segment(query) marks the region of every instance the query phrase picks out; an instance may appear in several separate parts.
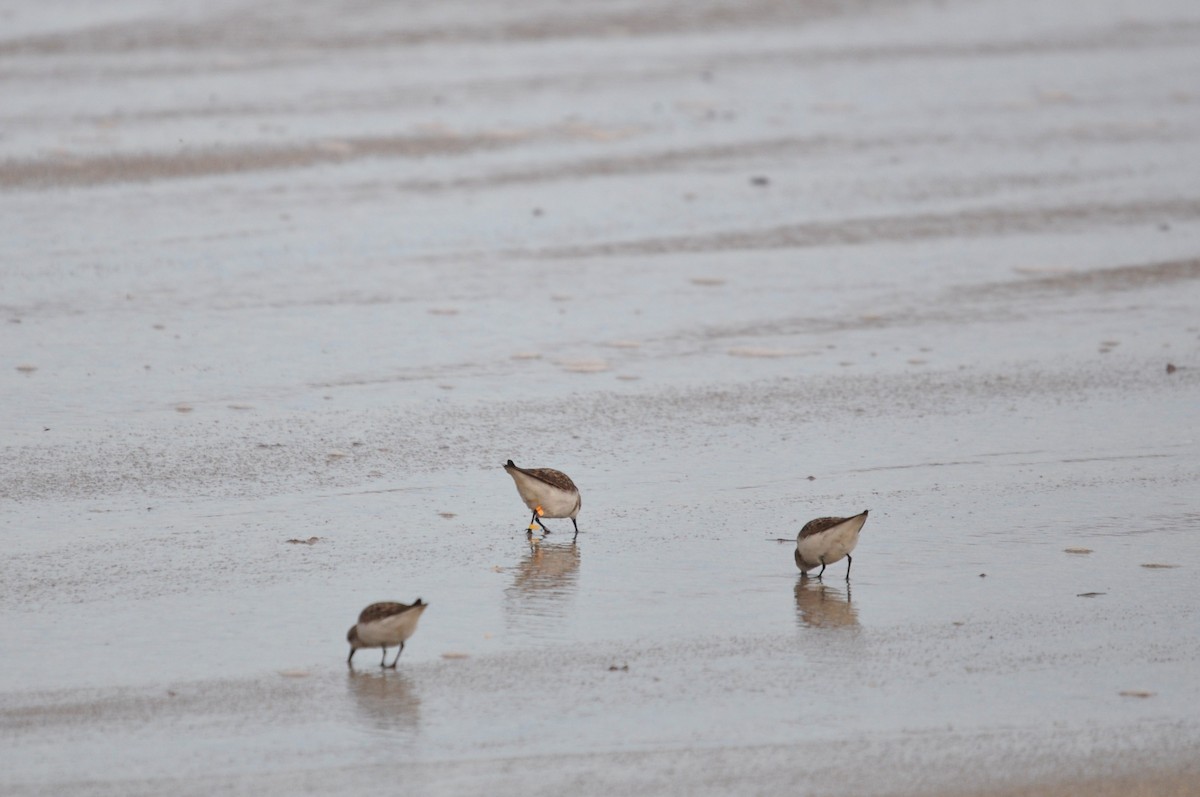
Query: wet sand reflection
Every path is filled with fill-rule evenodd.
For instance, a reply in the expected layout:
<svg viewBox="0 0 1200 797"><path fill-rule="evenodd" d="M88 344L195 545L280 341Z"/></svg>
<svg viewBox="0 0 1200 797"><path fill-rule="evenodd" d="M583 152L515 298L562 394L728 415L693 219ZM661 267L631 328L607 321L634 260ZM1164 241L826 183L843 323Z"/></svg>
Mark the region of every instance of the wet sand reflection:
<svg viewBox="0 0 1200 797"><path fill-rule="evenodd" d="M798 625L805 627L820 627L824 628L845 627L855 628L859 627L857 612L851 601L850 587L847 583L844 589L827 585L816 579L803 576L798 579L794 590Z"/></svg>
<svg viewBox="0 0 1200 797"><path fill-rule="evenodd" d="M348 687L358 714L373 730L408 736L415 735L420 722L420 700L408 675L400 671L382 671L354 670L348 674Z"/></svg>
<svg viewBox="0 0 1200 797"><path fill-rule="evenodd" d="M509 629L544 637L549 629L546 624L547 619L565 620L567 608L577 589L581 554L577 543L549 543L531 538L528 551L514 569L513 582L505 591L508 608L505 614Z"/></svg>

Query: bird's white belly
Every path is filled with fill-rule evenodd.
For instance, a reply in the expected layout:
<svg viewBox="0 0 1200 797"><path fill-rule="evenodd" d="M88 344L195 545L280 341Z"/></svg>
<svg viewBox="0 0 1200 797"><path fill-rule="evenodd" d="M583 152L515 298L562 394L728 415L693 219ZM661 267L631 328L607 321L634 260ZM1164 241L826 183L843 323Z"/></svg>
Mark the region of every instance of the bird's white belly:
<svg viewBox="0 0 1200 797"><path fill-rule="evenodd" d="M858 541L861 524L847 522L820 534L801 539L798 544L797 549L805 562L817 564L823 562L827 565L838 561L853 551Z"/></svg>
<svg viewBox="0 0 1200 797"><path fill-rule="evenodd" d="M534 511L539 505L543 511L543 517L552 518L564 518L576 516L580 501L578 494L561 490L541 481L515 471L513 477L520 495L527 506Z"/></svg>
<svg viewBox="0 0 1200 797"><path fill-rule="evenodd" d="M403 613L368 623L360 623L357 627L358 637L363 647L388 647L398 645L412 636L416 629L421 611L416 609L412 609Z"/></svg>

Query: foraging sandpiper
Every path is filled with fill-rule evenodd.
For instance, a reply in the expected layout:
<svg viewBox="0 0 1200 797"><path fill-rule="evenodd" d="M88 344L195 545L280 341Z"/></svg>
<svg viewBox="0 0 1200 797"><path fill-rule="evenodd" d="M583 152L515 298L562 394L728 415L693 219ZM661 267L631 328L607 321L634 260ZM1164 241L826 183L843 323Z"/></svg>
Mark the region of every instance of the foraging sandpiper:
<svg viewBox="0 0 1200 797"><path fill-rule="evenodd" d="M579 490L570 478L560 471L548 468L528 469L517 467L510 458L504 467L514 481L521 498L533 513L529 526L529 531L536 524L549 533L540 518L570 518L578 536L577 516L581 507L581 498Z"/></svg>
<svg viewBox="0 0 1200 797"><path fill-rule="evenodd" d="M395 669L406 642L416 630L420 617L428 605L419 598L411 605L395 602L381 602L370 605L362 611L356 624L350 628L346 636L351 648L346 664L351 667L354 654L360 648L382 648L381 667ZM394 661L390 665L386 665L386 651L388 647L399 645Z"/></svg>
<svg viewBox="0 0 1200 797"><path fill-rule="evenodd" d="M868 518L868 510L851 517L825 517L812 520L805 524L798 535L795 556L796 564L803 574L819 565L821 569L816 577L820 578L826 566L845 557L848 561L846 576L848 581L852 562L851 552L857 544L859 533Z"/></svg>

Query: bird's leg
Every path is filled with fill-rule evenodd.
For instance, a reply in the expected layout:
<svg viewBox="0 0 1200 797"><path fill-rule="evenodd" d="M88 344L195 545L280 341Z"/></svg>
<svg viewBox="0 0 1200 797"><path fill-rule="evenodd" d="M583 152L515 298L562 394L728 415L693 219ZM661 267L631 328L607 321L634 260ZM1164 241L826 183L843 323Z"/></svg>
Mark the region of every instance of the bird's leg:
<svg viewBox="0 0 1200 797"><path fill-rule="evenodd" d="M386 645L380 649L382 650L381 667L386 667Z"/></svg>
<svg viewBox="0 0 1200 797"><path fill-rule="evenodd" d="M576 519L571 517L574 528L574 536L572 541L574 542L579 532Z"/></svg>
<svg viewBox="0 0 1200 797"><path fill-rule="evenodd" d="M850 577L850 570L852 563L852 558L848 553L847 555L848 565L846 575L846 581L849 581Z"/></svg>
<svg viewBox="0 0 1200 797"><path fill-rule="evenodd" d="M532 514L531 519L526 530L532 532L534 525L536 524L540 526L540 523L537 523L537 512L535 509Z"/></svg>
<svg viewBox="0 0 1200 797"><path fill-rule="evenodd" d="M354 655L357 649L353 647L351 647L349 655L347 661L348 667L353 668L352 661Z"/></svg>
<svg viewBox="0 0 1200 797"><path fill-rule="evenodd" d="M403 641L401 641L397 653L390 667L392 669L396 669L397 664L400 656L405 646Z"/></svg>
<svg viewBox="0 0 1200 797"><path fill-rule="evenodd" d="M820 557L820 561L822 566L819 572L816 577L817 579L821 579L826 566L825 562L824 557Z"/></svg>

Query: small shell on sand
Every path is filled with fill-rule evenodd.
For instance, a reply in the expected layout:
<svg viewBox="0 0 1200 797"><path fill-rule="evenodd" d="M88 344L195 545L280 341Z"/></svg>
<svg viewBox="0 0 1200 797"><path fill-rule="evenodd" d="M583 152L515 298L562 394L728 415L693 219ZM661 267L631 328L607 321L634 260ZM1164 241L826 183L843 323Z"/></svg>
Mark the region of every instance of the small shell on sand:
<svg viewBox="0 0 1200 797"><path fill-rule="evenodd" d="M469 658L469 654L461 652L445 652L441 654L442 659L457 660Z"/></svg>
<svg viewBox="0 0 1200 797"><path fill-rule="evenodd" d="M324 139L317 142L317 149L322 152L334 155L351 155L354 151L354 146L350 142L337 139Z"/></svg>
<svg viewBox="0 0 1200 797"><path fill-rule="evenodd" d="M726 279L715 277L694 277L690 280L692 284L699 286L712 287L726 285Z"/></svg>
<svg viewBox="0 0 1200 797"><path fill-rule="evenodd" d="M1071 547L1064 549L1064 552L1071 554L1089 554L1093 552L1093 549L1082 547Z"/></svg>
<svg viewBox="0 0 1200 797"><path fill-rule="evenodd" d="M1127 697L1148 698L1155 695L1155 693L1142 690L1124 690L1118 693L1120 696Z"/></svg>
<svg viewBox="0 0 1200 797"><path fill-rule="evenodd" d="M628 340L615 340L608 343L607 345L612 348L625 349L635 349L641 346L640 342Z"/></svg>
<svg viewBox="0 0 1200 797"><path fill-rule="evenodd" d="M429 308L428 313L432 315L449 316L457 315L460 311L456 308L450 307L436 307L434 308Z"/></svg>
<svg viewBox="0 0 1200 797"><path fill-rule="evenodd" d="M638 134L638 129L633 127L617 128L604 128L580 124L573 124L566 127L567 132L571 137L595 141L611 141L623 139Z"/></svg>
<svg viewBox="0 0 1200 797"><path fill-rule="evenodd" d="M15 367L18 372L29 374L36 371L38 367L30 364L22 364Z"/></svg>
<svg viewBox="0 0 1200 797"><path fill-rule="evenodd" d="M307 677L311 674L308 671L296 669L290 669L288 670L282 670L278 671L278 674L283 677L290 678L302 678Z"/></svg>
<svg viewBox="0 0 1200 797"><path fill-rule="evenodd" d="M518 352L511 355L509 359L518 360L532 360L541 359L542 354L534 352Z"/></svg>
<svg viewBox="0 0 1200 797"><path fill-rule="evenodd" d="M1179 565L1162 563L1143 563L1140 567L1152 569L1170 569L1179 567Z"/></svg>
<svg viewBox="0 0 1200 797"><path fill-rule="evenodd" d="M610 367L606 361L594 359L582 359L580 360L566 360L559 363L562 368L566 371L574 373L595 373L607 371Z"/></svg>
<svg viewBox="0 0 1200 797"><path fill-rule="evenodd" d="M187 404L177 404L174 408L176 412L181 413L188 413L193 412L193 407Z"/></svg>

